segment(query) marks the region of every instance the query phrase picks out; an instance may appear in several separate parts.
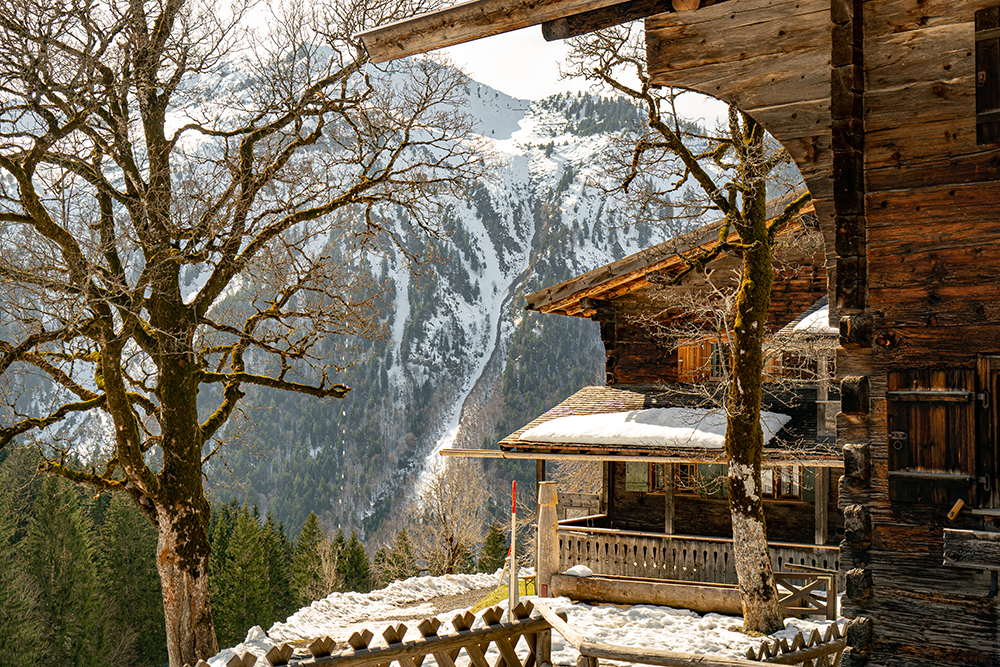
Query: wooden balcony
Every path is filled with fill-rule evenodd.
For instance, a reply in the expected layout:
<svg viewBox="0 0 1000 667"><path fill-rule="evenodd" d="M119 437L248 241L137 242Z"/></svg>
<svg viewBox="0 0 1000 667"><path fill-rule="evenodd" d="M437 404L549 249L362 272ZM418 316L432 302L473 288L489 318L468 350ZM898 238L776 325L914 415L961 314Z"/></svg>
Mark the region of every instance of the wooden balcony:
<svg viewBox="0 0 1000 667"><path fill-rule="evenodd" d="M587 520L560 522L558 530L559 573L577 564L587 565L595 574L667 580L732 584L737 584L732 539L687 535L671 535L589 527L580 524ZM829 570L839 570L840 547L806 544L770 543L773 568L777 571L785 570L790 564Z"/></svg>

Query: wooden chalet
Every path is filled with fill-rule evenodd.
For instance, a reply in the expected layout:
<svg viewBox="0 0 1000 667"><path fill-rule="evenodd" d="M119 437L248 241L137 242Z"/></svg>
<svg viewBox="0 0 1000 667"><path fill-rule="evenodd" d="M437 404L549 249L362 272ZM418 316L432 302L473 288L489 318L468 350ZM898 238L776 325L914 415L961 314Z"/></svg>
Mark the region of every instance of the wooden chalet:
<svg viewBox="0 0 1000 667"><path fill-rule="evenodd" d="M530 438L533 428L555 419L669 407L697 408L706 404L705 389L718 384L724 344L716 335L678 341L652 332L676 330L676 321L687 317L683 309L665 307L665 292L706 292L706 277L692 273L674 287L661 286L685 267L680 251L717 241L717 225L710 225L675 241L669 241L526 297L527 309L598 320L606 353L606 386L587 387L499 442L502 455L549 460L587 460L601 463L602 485L590 517L560 521L560 567L585 564L598 574L731 584L737 582L731 549L731 522L725 487L725 452L719 447L630 444L615 441L597 445L567 440L555 444ZM770 368L772 384L764 409L792 417L765 447L765 505L775 570L791 563L824 569L838 569L843 526L829 482L831 467L835 478L841 474L842 456L826 423L830 401L817 405L818 390L828 378L782 378L781 355L774 355ZM779 266L768 321L772 332L783 331L785 343L817 333L792 334L795 323L826 301L826 273L822 239L809 212L782 233L776 251ZM713 263L715 284L732 284L740 259L728 256ZM640 560L623 556L641 544L650 554ZM833 345L817 348L832 356ZM462 450L452 455L484 455Z"/></svg>
<svg viewBox="0 0 1000 667"><path fill-rule="evenodd" d="M648 69L654 84L688 87L736 104L764 125L790 151L812 195L828 258L831 319L841 330L836 365L843 405L837 419L837 444L843 449L845 473L839 484L839 504L846 528L839 559L845 576L850 665L994 665L1000 663L1000 609L996 573L1000 567L1000 457L997 450L1000 373L1000 173L1000 0L534 0L478 0L371 32L364 37L374 58L387 59L539 23L548 38L561 38L637 18L645 18Z"/></svg>

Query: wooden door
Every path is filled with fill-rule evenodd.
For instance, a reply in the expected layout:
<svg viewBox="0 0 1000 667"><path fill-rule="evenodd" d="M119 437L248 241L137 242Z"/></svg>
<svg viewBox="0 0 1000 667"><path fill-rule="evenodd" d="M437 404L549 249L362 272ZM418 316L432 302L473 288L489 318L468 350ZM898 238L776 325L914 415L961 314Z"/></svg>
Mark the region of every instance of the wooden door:
<svg viewBox="0 0 1000 667"><path fill-rule="evenodd" d="M998 427L1000 416L996 401L1000 387L1000 356L985 356L978 359L978 376L977 411L978 415L976 456L977 460L976 506L986 508L1000 508L1000 492L997 481L1000 470L1000 458L997 445Z"/></svg>
<svg viewBox="0 0 1000 667"><path fill-rule="evenodd" d="M886 392L889 448L889 484L890 500L931 504L951 504L960 498L968 503L975 502L973 484L977 468L976 449L976 373L970 369L889 372Z"/></svg>

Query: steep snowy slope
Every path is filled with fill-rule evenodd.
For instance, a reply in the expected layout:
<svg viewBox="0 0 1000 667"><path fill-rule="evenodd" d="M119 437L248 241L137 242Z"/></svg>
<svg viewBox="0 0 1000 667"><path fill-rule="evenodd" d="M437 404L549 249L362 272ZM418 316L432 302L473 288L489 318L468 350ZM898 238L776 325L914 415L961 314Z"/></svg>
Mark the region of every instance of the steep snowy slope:
<svg viewBox="0 0 1000 667"><path fill-rule="evenodd" d="M602 353L595 324L555 317L541 318L524 314L522 295L601 265L664 239L658 229L625 229L617 204L591 185L610 135L640 121L638 111L626 102L582 94L564 94L537 101L518 100L470 80L464 92L480 133L492 143L501 159L490 180L474 185L467 199L449 204L446 239L410 238L411 250L431 253L437 259L411 270L397 251L371 258L372 271L390 283L384 312L389 336L364 350L368 359L351 370L353 391L343 401L323 401L260 391L250 397L255 428L242 432L245 449L229 453L227 470L214 469L218 498L239 497L268 510L294 530L314 510L328 527L358 528L369 534L401 513L417 477L442 446L488 444L502 428L522 423L581 385L602 379ZM517 358L507 357L516 340Z"/></svg>

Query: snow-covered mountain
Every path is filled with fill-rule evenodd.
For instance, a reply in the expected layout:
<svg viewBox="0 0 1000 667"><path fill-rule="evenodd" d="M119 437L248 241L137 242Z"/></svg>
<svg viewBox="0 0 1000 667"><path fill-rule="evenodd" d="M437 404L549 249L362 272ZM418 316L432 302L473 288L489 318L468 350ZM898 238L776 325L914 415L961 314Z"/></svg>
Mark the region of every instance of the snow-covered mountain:
<svg viewBox="0 0 1000 667"><path fill-rule="evenodd" d="M592 185L611 134L641 121L638 109L626 101L585 94L562 94L540 100L520 100L470 80L463 92L480 134L491 142L502 160L490 181L475 184L466 200L450 202L445 239L410 238L414 251L429 252L438 259L410 271L398 250L373 261L373 272L390 283L386 312L389 337L366 350L369 359L351 369L351 392L346 399L326 401L259 391L249 401L259 407L254 428L241 436L246 449L229 453L227 470L214 470L218 498L236 497L259 505L295 531L311 510L329 527L356 528L370 534L401 510L419 474L442 447L489 445L585 384L603 381L603 352L595 323L524 313L522 296L664 240L663 231L643 227L626 229L618 204Z"/></svg>
<svg viewBox="0 0 1000 667"><path fill-rule="evenodd" d="M639 110L627 101L586 94L562 94L539 100L520 100L469 80L459 92L480 134L500 157L488 180L473 184L465 198L447 202L440 238L403 233L406 220L398 221L403 248L387 243L365 257L359 269L384 286L382 316L387 336L378 342L330 340L328 353L342 358L359 351L361 361L336 380L353 387L346 399L323 399L248 387L243 411L225 434L236 443L210 462L207 469L214 499L247 501L269 511L294 534L313 510L327 528L357 529L369 537L403 512L421 472L441 459L435 453L447 446L486 447L586 384L604 381L603 354L596 323L524 312L523 295L599 266L664 239L665 229L625 226L621 205L592 184L611 136L643 122ZM243 70L231 64L190 83L185 106L172 112L171 124L226 108L225 99L244 97L252 87ZM52 428L52 436L73 440L85 457L99 450L112 425L101 414L81 413ZM182 275L183 289L192 296L207 280L207 268L189 264ZM218 306L247 307L237 280ZM491 472L507 477L528 475L528 467L509 462ZM212 150L212 139L199 135L185 151ZM50 398L45 391L28 391L22 399L43 402ZM414 267L404 254L431 257ZM325 252L324 239L316 236L316 253ZM205 388L205 409L217 402ZM43 414L44 409L23 405L24 412Z"/></svg>

